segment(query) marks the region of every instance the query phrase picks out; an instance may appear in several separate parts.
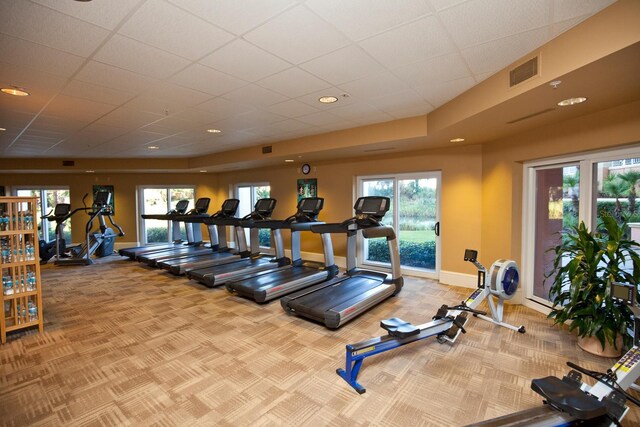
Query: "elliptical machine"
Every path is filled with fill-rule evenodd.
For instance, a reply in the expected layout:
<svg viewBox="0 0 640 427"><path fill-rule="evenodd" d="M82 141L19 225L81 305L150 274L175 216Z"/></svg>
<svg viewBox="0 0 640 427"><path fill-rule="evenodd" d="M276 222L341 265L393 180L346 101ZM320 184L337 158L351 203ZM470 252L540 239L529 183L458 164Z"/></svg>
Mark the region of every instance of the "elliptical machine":
<svg viewBox="0 0 640 427"><path fill-rule="evenodd" d="M68 249L63 235L64 229L64 222L70 217L71 205L67 203L58 203L53 210L46 215L42 216L41 219L51 222L56 221L55 234L55 240L50 242L40 239L39 242L39 247L40 263L45 264L55 256L57 260L64 256Z"/></svg>
<svg viewBox="0 0 640 427"><path fill-rule="evenodd" d="M114 253L114 249L115 237L124 236L124 232L120 226L114 222L112 216L113 212L109 203L111 199L111 193L107 191L100 191L95 194L94 202L91 207L78 208L68 214L62 221L79 211L86 211L90 217L85 227L85 242L75 247L71 248L71 256L67 258L58 257L54 264L59 265L88 265L92 264L91 255L95 253L96 256L101 257L107 256ZM92 232L93 225L95 218L98 218L99 224L99 230ZM111 223L118 231L117 235L112 228L106 226L105 216ZM85 200L88 194L83 197L83 204L85 204Z"/></svg>

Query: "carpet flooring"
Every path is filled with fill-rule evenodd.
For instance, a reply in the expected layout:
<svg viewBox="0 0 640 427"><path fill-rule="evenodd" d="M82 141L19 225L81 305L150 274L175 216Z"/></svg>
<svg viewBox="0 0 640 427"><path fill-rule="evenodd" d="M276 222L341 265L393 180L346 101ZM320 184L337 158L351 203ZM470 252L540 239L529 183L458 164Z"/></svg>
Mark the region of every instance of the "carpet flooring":
<svg viewBox="0 0 640 427"><path fill-rule="evenodd" d="M565 330L552 327L543 315L522 306L506 306L505 322L526 326L527 334L520 334L471 317L467 330L454 345L442 344L431 338L366 359L358 379L368 390L360 396L335 373L336 368L344 367L345 345L383 334L378 321L395 316L416 324L428 322L441 304L458 304L471 290L442 285L430 280L407 277L402 292L335 331L284 313L278 301L262 305L228 294L224 288L208 289L197 283L114 256L85 267L42 267L45 332L39 335L37 329L9 334L7 344L0 346L0 426L173 426L196 425L239 426L458 426L541 405L541 398L530 389L530 379L552 375L561 376L568 371L565 362L570 360L592 370L605 370L614 361L589 355L577 347L576 338ZM633 407L622 425L640 425L640 409Z"/></svg>

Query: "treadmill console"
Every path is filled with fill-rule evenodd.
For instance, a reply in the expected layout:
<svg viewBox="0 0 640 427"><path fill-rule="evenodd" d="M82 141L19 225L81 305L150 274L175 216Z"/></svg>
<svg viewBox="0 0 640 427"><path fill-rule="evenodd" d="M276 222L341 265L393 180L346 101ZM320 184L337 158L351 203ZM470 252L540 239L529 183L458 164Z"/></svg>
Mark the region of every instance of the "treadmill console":
<svg viewBox="0 0 640 427"><path fill-rule="evenodd" d="M172 210L168 213L171 214L178 215L182 215L186 213L189 204L189 200L184 199L177 202L176 205L175 209Z"/></svg>
<svg viewBox="0 0 640 427"><path fill-rule="evenodd" d="M354 206L354 208L356 215L356 219L361 220L369 220L380 221L388 211L390 207L390 198L378 196L367 196L358 198Z"/></svg>
<svg viewBox="0 0 640 427"><path fill-rule="evenodd" d="M207 212L209 207L210 202L210 198L199 198L196 202L194 210L196 214L203 214Z"/></svg>
<svg viewBox="0 0 640 427"><path fill-rule="evenodd" d="M270 218L272 213L275 208L276 204L276 199L270 198L264 198L260 199L255 203L254 210L250 216L254 219L263 219Z"/></svg>
<svg viewBox="0 0 640 427"><path fill-rule="evenodd" d="M297 212L294 217L296 222L313 222L317 220L317 217L323 208L324 203L324 199L319 197L311 197L307 198L304 198L299 201L297 207Z"/></svg>
<svg viewBox="0 0 640 427"><path fill-rule="evenodd" d="M223 202L219 215L222 217L234 217L237 211L239 204L240 203L238 199L228 199Z"/></svg>

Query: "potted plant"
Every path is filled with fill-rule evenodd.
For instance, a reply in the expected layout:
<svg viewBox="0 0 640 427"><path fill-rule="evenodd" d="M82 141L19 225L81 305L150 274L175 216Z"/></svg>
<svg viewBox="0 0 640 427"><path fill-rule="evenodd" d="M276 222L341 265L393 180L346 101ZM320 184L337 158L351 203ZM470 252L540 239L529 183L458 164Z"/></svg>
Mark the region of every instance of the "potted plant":
<svg viewBox="0 0 640 427"><path fill-rule="evenodd" d="M554 324L563 324L570 321L569 331L576 330L579 338L578 344L587 351L594 352L601 349L590 347L587 342L597 340L602 350L602 354L613 358L621 353L623 340L625 345L630 345L632 338L627 333L627 328L630 324L630 310L613 303L610 293L610 284L614 282L629 283L637 286L640 280L640 257L635 251L639 244L627 238L628 228L626 223L619 224L614 217L606 215L602 217L602 231L590 232L583 222L563 234L561 243L551 249L555 254L552 271L547 275L547 280L551 280L549 295L554 307L547 318L554 318Z"/></svg>

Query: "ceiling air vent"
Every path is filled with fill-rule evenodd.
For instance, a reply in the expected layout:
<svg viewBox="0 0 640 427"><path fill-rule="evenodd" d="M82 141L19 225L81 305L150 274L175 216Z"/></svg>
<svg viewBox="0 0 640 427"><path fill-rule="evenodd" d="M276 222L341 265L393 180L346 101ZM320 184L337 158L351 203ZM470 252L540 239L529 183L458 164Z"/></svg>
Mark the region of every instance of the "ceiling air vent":
<svg viewBox="0 0 640 427"><path fill-rule="evenodd" d="M71 160L63 160L62 162L62 166L75 166L75 161Z"/></svg>
<svg viewBox="0 0 640 427"><path fill-rule="evenodd" d="M262 154L265 154L272 153L272 146L266 146L262 147Z"/></svg>
<svg viewBox="0 0 640 427"><path fill-rule="evenodd" d="M537 56L533 58L513 69L509 71L510 83L510 87L515 86L525 81L538 74L539 67L538 66L538 58Z"/></svg>

